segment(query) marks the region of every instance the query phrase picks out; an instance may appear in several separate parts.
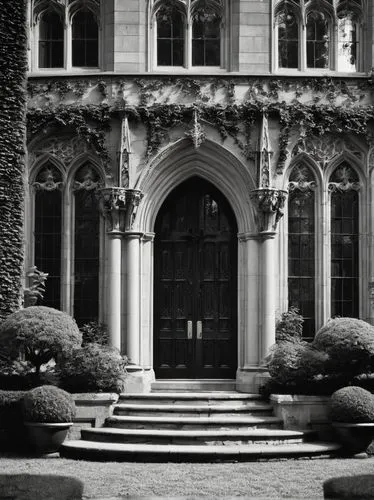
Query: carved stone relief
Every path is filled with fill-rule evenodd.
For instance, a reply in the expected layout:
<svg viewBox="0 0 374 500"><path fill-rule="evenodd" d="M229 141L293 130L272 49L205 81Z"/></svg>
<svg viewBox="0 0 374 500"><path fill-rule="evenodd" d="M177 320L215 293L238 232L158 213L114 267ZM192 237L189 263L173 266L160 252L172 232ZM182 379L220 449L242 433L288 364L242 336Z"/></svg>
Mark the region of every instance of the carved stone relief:
<svg viewBox="0 0 374 500"><path fill-rule="evenodd" d="M33 149L29 155L29 158L32 163L39 157L45 154L50 154L62 161L65 166L68 167L74 158L85 152L90 151L89 147L85 141L78 137L54 137L41 142Z"/></svg>
<svg viewBox="0 0 374 500"><path fill-rule="evenodd" d="M357 173L348 165L344 164L335 170L331 176L328 188L330 192L346 192L352 190L358 191L361 187Z"/></svg>
<svg viewBox="0 0 374 500"><path fill-rule="evenodd" d="M52 165L48 165L41 169L37 176L33 186L35 190L53 191L62 189L63 185L61 172L56 168Z"/></svg>
<svg viewBox="0 0 374 500"><path fill-rule="evenodd" d="M75 179L73 186L73 191L84 190L89 191L99 189L97 188L101 187L100 177L96 171L91 165L87 164L80 168L76 174Z"/></svg>
<svg viewBox="0 0 374 500"><path fill-rule="evenodd" d="M297 190L304 192L311 191L316 189L316 183L313 175L311 171L308 167L304 165L300 165L293 168L289 180L288 188L290 192Z"/></svg>
<svg viewBox="0 0 374 500"><path fill-rule="evenodd" d="M338 138L328 135L321 137L307 137L297 143L292 152L293 157L300 153L305 153L312 157L323 169L326 168L327 164L335 157L345 151L349 152L355 156L361 161L363 161L363 154L355 144L351 142L346 138Z"/></svg>

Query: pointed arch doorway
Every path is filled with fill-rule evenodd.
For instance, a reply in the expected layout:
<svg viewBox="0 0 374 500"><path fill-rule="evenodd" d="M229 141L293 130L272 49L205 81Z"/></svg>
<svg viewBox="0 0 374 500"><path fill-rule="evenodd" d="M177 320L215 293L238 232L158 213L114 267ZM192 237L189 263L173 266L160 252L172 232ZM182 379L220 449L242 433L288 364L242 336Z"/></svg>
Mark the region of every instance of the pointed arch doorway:
<svg viewBox="0 0 374 500"><path fill-rule="evenodd" d="M171 192L164 202L157 216L155 226L154 337L154 370L157 378L234 378L237 366L237 225L233 211L223 194L210 183L199 177L194 177L181 184Z"/></svg>

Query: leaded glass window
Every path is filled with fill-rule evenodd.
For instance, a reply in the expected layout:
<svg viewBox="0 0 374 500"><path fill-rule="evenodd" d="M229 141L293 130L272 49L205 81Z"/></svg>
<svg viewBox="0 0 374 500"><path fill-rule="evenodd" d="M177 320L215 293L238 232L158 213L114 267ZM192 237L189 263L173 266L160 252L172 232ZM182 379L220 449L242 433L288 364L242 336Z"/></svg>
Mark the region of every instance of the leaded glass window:
<svg viewBox="0 0 374 500"><path fill-rule="evenodd" d="M338 71L353 72L358 71L358 58L359 48L358 35L357 22L354 17L353 13L346 13L343 17L339 18L338 23Z"/></svg>
<svg viewBox="0 0 374 500"><path fill-rule="evenodd" d="M313 175L307 167L296 167L291 173L289 185L288 212L288 296L289 306L297 307L304 318L303 335L304 339L313 339L315 332L315 191L315 185Z"/></svg>
<svg viewBox="0 0 374 500"><path fill-rule="evenodd" d="M334 171L330 179L329 188L331 192L331 316L358 317L359 313L359 196L358 191L360 186L356 172L349 166L345 164Z"/></svg>
<svg viewBox="0 0 374 500"><path fill-rule="evenodd" d="M158 66L184 66L184 54L185 32L183 17L179 10L170 8L159 10L156 17L157 21L157 62Z"/></svg>
<svg viewBox="0 0 374 500"><path fill-rule="evenodd" d="M310 68L317 68L324 69L329 67L329 49L330 51L329 40L330 36L329 31L329 23L326 14L320 11L313 11L307 15L306 33L307 67Z"/></svg>
<svg viewBox="0 0 374 500"><path fill-rule="evenodd" d="M98 25L94 15L90 10L82 10L74 15L72 22L72 65L75 67L98 67Z"/></svg>
<svg viewBox="0 0 374 500"><path fill-rule="evenodd" d="M64 25L61 17L56 11L48 11L42 15L39 27L39 68L62 68L64 65Z"/></svg>
<svg viewBox="0 0 374 500"><path fill-rule="evenodd" d="M220 36L221 26L220 28L221 21L218 17L212 14L202 12L196 16L193 23L192 38L192 62L193 66L220 66L221 58L220 54L221 50L220 45L221 45Z"/></svg>
<svg viewBox="0 0 374 500"><path fill-rule="evenodd" d="M100 179L98 173L89 165L85 165L79 169L75 177L74 190L74 316L78 324L81 325L90 321L98 318L99 276L99 241L100 218L96 193Z"/></svg>
<svg viewBox="0 0 374 500"><path fill-rule="evenodd" d="M35 191L34 206L35 217L34 220L34 264L39 270L48 274L44 296L42 303L43 305L59 309L60 305L61 271L61 240L62 218L62 177L60 172L52 166L49 165L41 169L37 176L33 185Z"/></svg>
<svg viewBox="0 0 374 500"><path fill-rule="evenodd" d="M298 63L299 45L299 25L296 17L292 11L285 10L278 15L278 63L280 68L298 68L299 62Z"/></svg>

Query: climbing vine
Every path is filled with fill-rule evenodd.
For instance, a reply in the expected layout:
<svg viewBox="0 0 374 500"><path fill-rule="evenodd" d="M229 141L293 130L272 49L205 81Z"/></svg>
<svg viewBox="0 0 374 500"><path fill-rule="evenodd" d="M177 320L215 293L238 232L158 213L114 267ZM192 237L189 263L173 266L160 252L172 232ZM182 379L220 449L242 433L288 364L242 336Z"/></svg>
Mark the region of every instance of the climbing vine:
<svg viewBox="0 0 374 500"><path fill-rule="evenodd" d="M0 296L0 320L20 307L22 299L23 251L23 229L24 215L23 204L24 194L25 142L26 82L27 56L26 17L26 0L19 0L15 2L7 2L6 8L0 9L0 122L1 137L0 158Z"/></svg>

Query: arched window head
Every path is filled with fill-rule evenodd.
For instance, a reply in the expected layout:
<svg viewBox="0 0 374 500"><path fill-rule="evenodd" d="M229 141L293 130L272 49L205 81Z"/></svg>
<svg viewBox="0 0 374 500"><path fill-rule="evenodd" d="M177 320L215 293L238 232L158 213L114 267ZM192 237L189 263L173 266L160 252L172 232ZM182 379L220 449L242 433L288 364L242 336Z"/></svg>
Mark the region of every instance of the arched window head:
<svg viewBox="0 0 374 500"><path fill-rule="evenodd" d="M329 62L330 42L330 25L328 16L322 11L311 11L307 16L306 30L307 68L315 68L324 69L329 68L330 60Z"/></svg>
<svg viewBox="0 0 374 500"><path fill-rule="evenodd" d="M299 23L296 15L287 5L279 12L277 18L278 40L278 64L280 68L298 68L299 64Z"/></svg>
<svg viewBox="0 0 374 500"><path fill-rule="evenodd" d="M338 55L337 59L339 71L348 72L355 72L359 70L359 56L360 50L359 24L362 18L362 11L358 1L351 0L344 0L339 3L337 11L338 15Z"/></svg>
<svg viewBox="0 0 374 500"><path fill-rule="evenodd" d="M156 15L157 29L157 66L184 66L185 37L185 28L183 14L178 8L168 5L162 7L158 10Z"/></svg>
<svg viewBox="0 0 374 500"><path fill-rule="evenodd" d="M62 68L64 65L64 25L63 20L59 13L53 10L47 10L41 15L39 23L39 68Z"/></svg>
<svg viewBox="0 0 374 500"><path fill-rule="evenodd" d="M99 62L98 59L98 24L95 16L92 11L87 8L78 11L72 18L72 63L73 67L97 67Z"/></svg>
<svg viewBox="0 0 374 500"><path fill-rule="evenodd" d="M211 0L195 0L192 5L191 9L192 25L192 66L221 66L221 34L222 12L222 2Z"/></svg>

